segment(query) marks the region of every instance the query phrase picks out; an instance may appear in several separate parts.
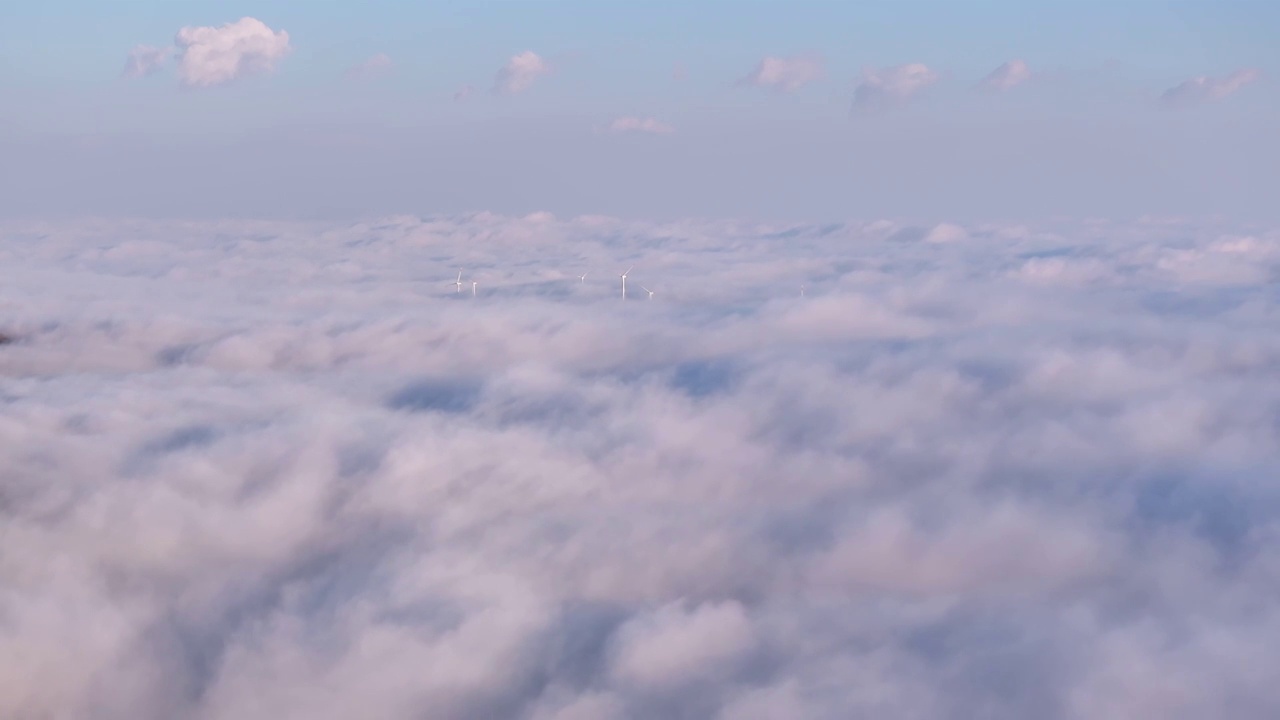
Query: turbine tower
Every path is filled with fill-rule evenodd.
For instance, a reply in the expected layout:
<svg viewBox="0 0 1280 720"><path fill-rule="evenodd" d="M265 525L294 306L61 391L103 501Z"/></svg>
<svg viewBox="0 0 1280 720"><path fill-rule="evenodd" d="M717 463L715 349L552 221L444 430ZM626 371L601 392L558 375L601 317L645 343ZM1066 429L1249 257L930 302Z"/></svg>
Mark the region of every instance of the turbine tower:
<svg viewBox="0 0 1280 720"><path fill-rule="evenodd" d="M621 281L621 286L622 298L625 302L626 296L626 280L629 273L635 266L630 267L620 275Z"/></svg>
<svg viewBox="0 0 1280 720"><path fill-rule="evenodd" d="M648 293L648 300L652 300L654 295L654 291L650 290L642 285L641 287L644 291Z"/></svg>
<svg viewBox="0 0 1280 720"><path fill-rule="evenodd" d="M460 268L457 279L454 284L455 284L455 292L460 294L463 284L461 280L462 275L462 271Z"/></svg>
<svg viewBox="0 0 1280 720"><path fill-rule="evenodd" d="M476 297L476 293L477 283L478 282L474 281L472 283L472 290L473 298Z"/></svg>

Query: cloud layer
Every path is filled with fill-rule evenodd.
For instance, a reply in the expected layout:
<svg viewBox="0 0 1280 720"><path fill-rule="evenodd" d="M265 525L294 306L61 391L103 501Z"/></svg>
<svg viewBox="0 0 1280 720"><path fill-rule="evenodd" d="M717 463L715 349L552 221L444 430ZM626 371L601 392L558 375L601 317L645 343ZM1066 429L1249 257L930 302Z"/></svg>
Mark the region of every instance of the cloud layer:
<svg viewBox="0 0 1280 720"><path fill-rule="evenodd" d="M178 69L180 79L186 86L203 87L223 84L247 75L273 70L278 62L291 51L289 36L286 31L274 31L258 19L245 17L218 27L205 26L181 28L174 39L179 52Z"/></svg>
<svg viewBox="0 0 1280 720"><path fill-rule="evenodd" d="M793 92L821 78L824 72L824 64L821 57L809 55L797 55L785 57L766 56L751 73L742 79L741 83L784 92Z"/></svg>
<svg viewBox="0 0 1280 720"><path fill-rule="evenodd" d="M230 222L5 223L0 328L20 341L0 348L0 716L127 718L720 718L1274 718L1280 665L1278 440L1280 231L1207 222L1069 223L1041 226L868 223L773 225L711 221L659 223L483 215L391 218L349 226ZM629 282L661 290L654 301L620 302L617 274L631 265ZM454 293L457 268L479 293Z"/></svg>
<svg viewBox="0 0 1280 720"><path fill-rule="evenodd" d="M550 65L539 55L531 51L525 51L510 58L504 67L500 69L496 75L492 91L497 94L517 94L528 90L537 79L549 73L551 69Z"/></svg>

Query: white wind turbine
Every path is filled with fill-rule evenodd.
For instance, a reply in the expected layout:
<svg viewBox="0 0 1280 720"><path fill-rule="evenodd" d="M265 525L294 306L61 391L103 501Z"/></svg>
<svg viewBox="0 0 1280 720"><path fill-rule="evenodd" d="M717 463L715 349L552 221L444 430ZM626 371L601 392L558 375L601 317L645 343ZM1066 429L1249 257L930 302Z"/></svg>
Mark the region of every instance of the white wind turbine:
<svg viewBox="0 0 1280 720"><path fill-rule="evenodd" d="M803 283L800 286L800 295L801 297L805 297L805 291L806 287Z"/></svg>
<svg viewBox="0 0 1280 720"><path fill-rule="evenodd" d="M458 276L455 282L455 292L460 294L463 284L461 280L462 274L462 270L459 270Z"/></svg>
<svg viewBox="0 0 1280 720"><path fill-rule="evenodd" d="M472 281L472 290L473 298L476 297L477 288L477 284L479 284L475 281Z"/></svg>
<svg viewBox="0 0 1280 720"><path fill-rule="evenodd" d="M647 294L648 292L648 300L652 300L654 296L654 291L650 290L642 285L641 287Z"/></svg>
<svg viewBox="0 0 1280 720"><path fill-rule="evenodd" d="M587 275L587 273L585 273L579 276L580 281L580 285L585 283L585 278Z"/></svg>
<svg viewBox="0 0 1280 720"><path fill-rule="evenodd" d="M620 275L621 281L622 299L625 300L626 298L626 280L629 273L635 266L630 267Z"/></svg>

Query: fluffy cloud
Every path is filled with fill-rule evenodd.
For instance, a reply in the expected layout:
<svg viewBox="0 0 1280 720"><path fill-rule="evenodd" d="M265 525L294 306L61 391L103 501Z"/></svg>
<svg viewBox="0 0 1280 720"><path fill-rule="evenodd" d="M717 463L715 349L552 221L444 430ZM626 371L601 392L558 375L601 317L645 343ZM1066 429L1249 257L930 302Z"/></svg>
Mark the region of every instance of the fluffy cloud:
<svg viewBox="0 0 1280 720"><path fill-rule="evenodd" d="M456 102L460 102L470 97L475 91L475 87L469 84L461 87L453 93L453 100Z"/></svg>
<svg viewBox="0 0 1280 720"><path fill-rule="evenodd" d="M1020 59L1014 59L1003 64L993 71L980 83L979 87L985 90L1002 92L1010 90L1026 82L1031 79L1032 73L1026 62Z"/></svg>
<svg viewBox="0 0 1280 720"><path fill-rule="evenodd" d="M386 53L377 53L364 61L350 68L346 73L348 77L358 78L381 74L390 70L395 65L392 60Z"/></svg>
<svg viewBox="0 0 1280 720"><path fill-rule="evenodd" d="M1277 318L1280 230L1220 223L1060 223L1035 227L867 223L777 225L713 221L652 222L532 216L391 217L354 225L227 222L4 223L2 331L18 339L0 347L0 717L201 718L712 718L841 717L1270 718L1280 703L1280 533ZM631 282L665 288L655 301L620 302L617 274L631 265ZM454 293L458 267L480 293Z"/></svg>
<svg viewBox="0 0 1280 720"><path fill-rule="evenodd" d="M126 77L145 77L163 68L172 52L172 48L162 48L145 45L138 45L129 52L122 75Z"/></svg>
<svg viewBox="0 0 1280 720"><path fill-rule="evenodd" d="M627 116L617 118L610 123L609 130L616 133L636 133L659 134L669 134L675 131L672 126L652 118L644 118Z"/></svg>
<svg viewBox="0 0 1280 720"><path fill-rule="evenodd" d="M904 101L937 81L940 76L922 63L911 63L889 68L864 70L862 79L855 88L854 107L860 109L871 109L883 107Z"/></svg>
<svg viewBox="0 0 1280 720"><path fill-rule="evenodd" d="M288 32L274 31L256 18L246 17L235 22L216 27L205 26L181 28L174 40L179 52L178 69L181 81L186 85L196 87L220 85L246 75L273 70L277 63L291 51Z"/></svg>
<svg viewBox="0 0 1280 720"><path fill-rule="evenodd" d="M821 57L806 55L797 55L786 57L768 56L762 59L756 68L740 81L744 84L786 92L793 92L821 78L824 72L824 64Z"/></svg>
<svg viewBox="0 0 1280 720"><path fill-rule="evenodd" d="M510 58L505 66L497 72L492 90L498 94L514 94L523 92L529 89L538 78L549 73L551 69L550 65L539 55L531 51L525 51Z"/></svg>
<svg viewBox="0 0 1280 720"><path fill-rule="evenodd" d="M1262 75L1260 70L1253 68L1245 68L1221 77L1196 76L1164 92L1161 98L1166 105L1176 107L1198 104L1224 99L1246 86L1260 79Z"/></svg>

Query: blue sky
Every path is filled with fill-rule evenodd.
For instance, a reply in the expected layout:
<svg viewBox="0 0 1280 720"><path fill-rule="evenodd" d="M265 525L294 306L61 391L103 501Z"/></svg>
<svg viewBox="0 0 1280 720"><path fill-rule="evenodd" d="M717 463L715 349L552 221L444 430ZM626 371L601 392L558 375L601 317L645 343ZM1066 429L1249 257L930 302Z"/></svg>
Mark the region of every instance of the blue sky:
<svg viewBox="0 0 1280 720"><path fill-rule="evenodd" d="M114 3L55 1L4 4L0 24L0 139L28 169L4 180L0 213L250 214L453 212L467 209L676 215L689 213L833 218L882 214L999 216L1194 212L1262 215L1272 211L1260 186L1278 180L1266 164L1280 155L1272 130L1280 105L1271 78L1280 70L1274 36L1280 25L1280 2L1009 2L744 2L509 1L505 2L239 2L138 0ZM137 44L169 46L180 27L225 25L247 15L289 35L290 52L271 69L208 88L181 88L171 68L146 78L121 78L125 55ZM924 91L875 118L850 118L852 92L863 68L925 64L939 78ZM737 85L765 56L821 55L824 77L790 94ZM1161 93L1195 76L1223 77L1242 69L1261 70L1261 80L1219 100L1169 113L1156 106ZM485 93L508 58L529 49L555 70L518 95L498 97ZM210 172L200 198L175 198L153 178L170 172L174 147ZM1012 58L1026 61L1034 80L998 98L978 97L971 88L993 69ZM235 166L301 167L297 178L279 170L278 185L248 197L236 188ZM653 118L677 130L665 137L603 137L599 129L623 116ZM378 52L389 55L395 66L383 76L352 81L345 71ZM136 197L85 177L128 178ZM463 103L452 94L467 84L480 90ZM41 143L62 151L39 155ZM319 195L307 188L326 177Z"/></svg>

